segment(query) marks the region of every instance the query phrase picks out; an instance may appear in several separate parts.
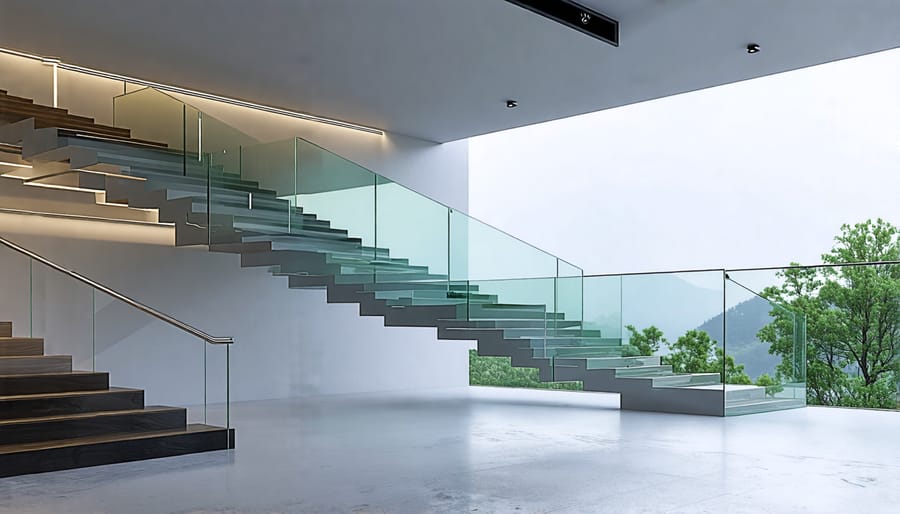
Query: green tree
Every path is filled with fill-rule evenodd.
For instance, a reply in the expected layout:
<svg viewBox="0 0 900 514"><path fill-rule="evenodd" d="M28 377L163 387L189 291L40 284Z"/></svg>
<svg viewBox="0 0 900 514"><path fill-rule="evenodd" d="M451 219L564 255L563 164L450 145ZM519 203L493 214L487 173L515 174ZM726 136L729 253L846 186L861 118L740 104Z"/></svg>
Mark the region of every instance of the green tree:
<svg viewBox="0 0 900 514"><path fill-rule="evenodd" d="M477 350L469 350L469 385L549 389L582 390L582 384L578 382L541 382L538 370L533 368L523 368L511 366L511 359L507 357L501 357L481 356L477 354Z"/></svg>
<svg viewBox="0 0 900 514"><path fill-rule="evenodd" d="M757 378L755 385L765 387L766 391L766 395L772 397L779 392L783 391L784 388L779 380L771 376L767 373L764 373Z"/></svg>
<svg viewBox="0 0 900 514"><path fill-rule="evenodd" d="M719 373L722 381L731 384L752 384L751 380L744 370L744 365L736 365L733 357L724 355L724 350L718 347L717 342L711 339L707 332L695 329L688 331L670 346L671 351L670 355L662 357L662 363L672 365L673 371L677 373Z"/></svg>
<svg viewBox="0 0 900 514"><path fill-rule="evenodd" d="M663 334L657 327L653 326L648 327L639 332L632 324L625 327L630 333L629 344L636 348L637 355L644 356L650 356L658 352L661 345L668 343Z"/></svg>
<svg viewBox="0 0 900 514"><path fill-rule="evenodd" d="M789 268L778 274L783 280L782 286L765 288L762 295L771 301L787 305L789 310L805 315L807 326L807 382L808 400L811 404L880 407L895 403L895 388L885 384L892 383L898 369L897 353L900 348L900 267L893 265L866 265L811 269ZM822 256L823 262L830 264L892 261L900 259L900 230L879 218L852 225L843 225L832 250ZM759 339L771 345L769 352L783 357L777 373L790 381L794 373L794 315L786 310L776 308L771 312L775 320L759 332ZM858 370L859 377L849 376L847 370Z"/></svg>

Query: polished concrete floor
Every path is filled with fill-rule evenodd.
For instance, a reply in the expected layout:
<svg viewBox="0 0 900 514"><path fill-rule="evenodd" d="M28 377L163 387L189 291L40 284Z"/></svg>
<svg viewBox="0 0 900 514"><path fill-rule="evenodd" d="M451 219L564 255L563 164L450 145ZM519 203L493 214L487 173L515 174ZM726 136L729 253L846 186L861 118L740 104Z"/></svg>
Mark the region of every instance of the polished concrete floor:
<svg viewBox="0 0 900 514"><path fill-rule="evenodd" d="M233 414L238 433L237 450L0 480L0 513L130 513L560 513L727 513L838 512L895 513L900 507L900 413L814 408L724 419L718 418L618 411L616 395L467 388L458 390L347 396L324 399L253 402L234 405Z"/></svg>

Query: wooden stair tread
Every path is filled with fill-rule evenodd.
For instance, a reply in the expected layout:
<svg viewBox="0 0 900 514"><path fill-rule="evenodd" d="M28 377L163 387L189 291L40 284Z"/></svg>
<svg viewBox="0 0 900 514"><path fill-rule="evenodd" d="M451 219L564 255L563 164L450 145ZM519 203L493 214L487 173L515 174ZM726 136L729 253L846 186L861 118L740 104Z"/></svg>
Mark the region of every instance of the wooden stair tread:
<svg viewBox="0 0 900 514"><path fill-rule="evenodd" d="M76 137L87 137L101 139L108 139L116 142L130 144L137 144L162 149L168 149L168 144L160 142L131 137L130 135L121 136L106 134L91 133L88 129L83 131L76 129L64 127L59 127L60 131L65 135Z"/></svg>
<svg viewBox="0 0 900 514"><path fill-rule="evenodd" d="M73 356L69 355L62 355L52 354L54 355L24 356L0 356L0 362L9 359L49 359L70 358Z"/></svg>
<svg viewBox="0 0 900 514"><path fill-rule="evenodd" d="M0 420L0 427L9 426L13 426L18 424L37 423L52 421L70 420L79 419L98 418L114 416L120 416L136 414L185 411L187 409L180 407L156 406L148 406L141 409L91 412L85 413L25 418L21 418L6 420Z"/></svg>
<svg viewBox="0 0 900 514"><path fill-rule="evenodd" d="M139 389L133 388L111 387L109 389L95 390L74 391L53 393L43 393L19 395L0 396L0 402L27 399L41 399L73 397L92 395L100 395L112 393L128 393L142 391Z"/></svg>
<svg viewBox="0 0 900 514"><path fill-rule="evenodd" d="M0 373L0 379L20 379L24 377L50 377L59 376L82 375L89 375L102 374L106 372L99 372L80 370L71 370L73 371L61 372L56 372L36 373L24 375L18 374L4 374Z"/></svg>
<svg viewBox="0 0 900 514"><path fill-rule="evenodd" d="M110 126L97 123L93 118L72 114L68 110L34 103L32 99L2 93L0 97L0 119L5 115L9 119L22 118L35 118L35 128L49 128L53 127L78 130L91 134L101 135L158 147L167 147L166 144L153 141L142 140L131 137L131 131L126 128Z"/></svg>
<svg viewBox="0 0 900 514"><path fill-rule="evenodd" d="M80 123L94 125L95 123L92 118L71 114L66 110L57 108L53 108L32 104L28 104L21 102L11 102L0 98L0 108L3 112L13 114L27 114L32 113L41 115L46 118L53 118L65 120L75 123Z"/></svg>
<svg viewBox="0 0 900 514"><path fill-rule="evenodd" d="M222 427L200 424L188 424L184 429L112 434L68 439L54 440L31 443L0 445L0 455L4 455L23 452L30 452L40 450L56 448L74 447L97 443L151 439L176 435L225 431Z"/></svg>

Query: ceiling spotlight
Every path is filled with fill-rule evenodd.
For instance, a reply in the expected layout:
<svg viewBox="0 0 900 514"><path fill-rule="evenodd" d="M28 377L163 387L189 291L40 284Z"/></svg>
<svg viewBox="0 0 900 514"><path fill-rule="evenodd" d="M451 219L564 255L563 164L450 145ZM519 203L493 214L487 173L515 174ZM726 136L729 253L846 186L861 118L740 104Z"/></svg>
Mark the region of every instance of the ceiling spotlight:
<svg viewBox="0 0 900 514"><path fill-rule="evenodd" d="M760 51L760 45L755 43L751 43L746 46L746 50L748 54L752 54L759 53Z"/></svg>
<svg viewBox="0 0 900 514"><path fill-rule="evenodd" d="M516 108L518 104L516 100L507 100L506 103L506 107L512 109L512 108Z"/></svg>

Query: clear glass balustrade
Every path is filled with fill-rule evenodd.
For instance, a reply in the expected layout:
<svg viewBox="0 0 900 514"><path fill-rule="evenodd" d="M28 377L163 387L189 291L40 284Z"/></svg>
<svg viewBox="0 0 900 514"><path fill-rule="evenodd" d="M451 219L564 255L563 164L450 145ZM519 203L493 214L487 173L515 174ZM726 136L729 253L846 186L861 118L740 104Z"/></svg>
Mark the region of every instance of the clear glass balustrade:
<svg viewBox="0 0 900 514"><path fill-rule="evenodd" d="M133 137L166 143L169 169L130 166L130 172L147 178L150 188L165 189L169 199L189 202L188 221L205 232L205 239L192 242L222 249L237 243L252 243L272 251L266 256L273 272L290 277L292 286L346 285L394 309L431 307L446 319L446 326L479 328L507 326L527 332L539 356L561 335L580 336L582 328L582 269L559 258L299 137L263 144L165 93L148 88L115 98L115 125L131 128Z"/></svg>

